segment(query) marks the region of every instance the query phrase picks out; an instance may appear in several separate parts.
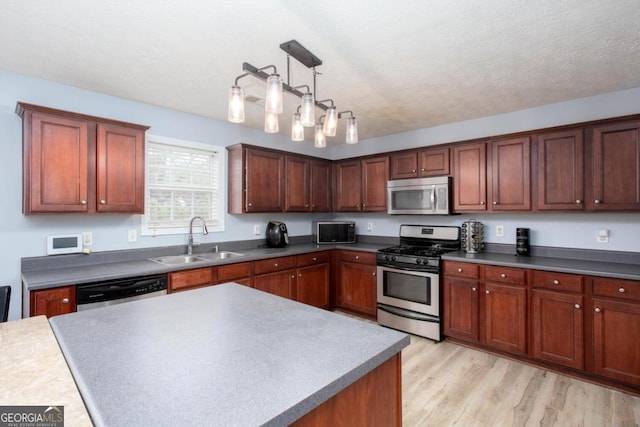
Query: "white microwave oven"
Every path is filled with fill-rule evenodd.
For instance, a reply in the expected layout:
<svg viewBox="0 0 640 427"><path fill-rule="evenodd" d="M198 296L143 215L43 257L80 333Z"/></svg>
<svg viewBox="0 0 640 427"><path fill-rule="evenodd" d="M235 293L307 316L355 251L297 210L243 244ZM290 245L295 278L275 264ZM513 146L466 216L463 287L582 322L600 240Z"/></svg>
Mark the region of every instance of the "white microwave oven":
<svg viewBox="0 0 640 427"><path fill-rule="evenodd" d="M451 213L450 208L450 196L451 178L448 176L440 176L438 177L432 177L412 179L394 180L388 181L387 185L388 207L388 213L398 215L406 214L433 215L447 215Z"/></svg>
<svg viewBox="0 0 640 427"><path fill-rule="evenodd" d="M356 243L355 222L351 221L313 221L313 236L315 244Z"/></svg>

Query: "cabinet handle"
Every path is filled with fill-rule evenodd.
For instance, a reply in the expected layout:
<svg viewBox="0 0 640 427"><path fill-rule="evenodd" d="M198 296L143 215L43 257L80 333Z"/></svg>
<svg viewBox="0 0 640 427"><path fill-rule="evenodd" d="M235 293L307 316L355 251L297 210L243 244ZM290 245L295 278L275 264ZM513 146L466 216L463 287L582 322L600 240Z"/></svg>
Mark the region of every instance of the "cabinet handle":
<svg viewBox="0 0 640 427"><path fill-rule="evenodd" d="M421 171L424 172L425 170L425 168L421 168Z"/></svg>
<svg viewBox="0 0 640 427"><path fill-rule="evenodd" d="M305 207L309 207L309 204L305 204Z"/></svg>
<svg viewBox="0 0 640 427"><path fill-rule="evenodd" d="M366 204L362 204L363 209L365 206L366 208Z"/></svg>
<svg viewBox="0 0 640 427"><path fill-rule="evenodd" d="M372 275L375 276L376 276L376 272L373 272Z"/></svg>
<svg viewBox="0 0 640 427"><path fill-rule="evenodd" d="M415 173L417 171L414 169L412 169L412 173ZM424 170L424 169L423 168L423 170Z"/></svg>
<svg viewBox="0 0 640 427"><path fill-rule="evenodd" d="M499 276L504 279L505 278L507 277L505 273L503 273Z"/></svg>
<svg viewBox="0 0 640 427"><path fill-rule="evenodd" d="M358 260L359 260L359 256L355 256L355 259Z"/></svg>
<svg viewBox="0 0 640 427"><path fill-rule="evenodd" d="M105 205L106 204L106 200L102 200L104 199L100 200L100 204Z"/></svg>
<svg viewBox="0 0 640 427"><path fill-rule="evenodd" d="M593 202L596 204L600 204L601 202L601 200L597 199Z"/></svg>
<svg viewBox="0 0 640 427"><path fill-rule="evenodd" d="M81 204L84 205L88 204L87 203L87 201L85 200L81 200Z"/></svg>
<svg viewBox="0 0 640 427"><path fill-rule="evenodd" d="M555 285L559 285L559 281L557 280L553 280L553 284Z"/></svg>
<svg viewBox="0 0 640 427"><path fill-rule="evenodd" d="M63 298L62 301L63 304L67 304L69 303L69 299L67 298Z"/></svg>
<svg viewBox="0 0 640 427"><path fill-rule="evenodd" d="M278 263L274 263L274 267L278 267Z"/></svg>
<svg viewBox="0 0 640 427"><path fill-rule="evenodd" d="M251 207L252 205L251 201L250 203L249 201L248 206Z"/></svg>
<svg viewBox="0 0 640 427"><path fill-rule="evenodd" d="M317 261L317 258L315 257L312 258L313 261Z"/></svg>
<svg viewBox="0 0 640 427"><path fill-rule="evenodd" d="M499 203L497 201L493 201L492 203L493 205L497 205Z"/></svg>
<svg viewBox="0 0 640 427"><path fill-rule="evenodd" d="M486 202L482 201L481 200L480 205L484 205L485 203Z"/></svg>
<svg viewBox="0 0 640 427"><path fill-rule="evenodd" d="M596 307L595 310L596 313L600 313L601 311L602 310L598 307Z"/></svg>
<svg viewBox="0 0 640 427"><path fill-rule="evenodd" d="M577 309L580 309L582 307L578 304L576 304L573 306Z"/></svg>
<svg viewBox="0 0 640 427"><path fill-rule="evenodd" d="M485 290L485 294L488 295L490 294L490 291L489 290Z"/></svg>
<svg viewBox="0 0 640 427"><path fill-rule="evenodd" d="M577 201L576 199L576 204L582 204L582 200L578 199Z"/></svg>
<svg viewBox="0 0 640 427"><path fill-rule="evenodd" d="M626 291L624 287L622 287L618 289L618 292L621 293L625 293Z"/></svg>
<svg viewBox="0 0 640 427"><path fill-rule="evenodd" d="M458 268L457 272L458 271L460 273L462 273L463 269L462 268Z"/></svg>
<svg viewBox="0 0 640 427"><path fill-rule="evenodd" d="M472 292L476 292L477 290L477 288L476 287L472 287Z"/></svg>
<svg viewBox="0 0 640 427"><path fill-rule="evenodd" d="M295 279L295 275L291 275L291 279Z"/></svg>
<svg viewBox="0 0 640 427"><path fill-rule="evenodd" d="M298 277L302 277L302 276L301 272Z"/></svg>

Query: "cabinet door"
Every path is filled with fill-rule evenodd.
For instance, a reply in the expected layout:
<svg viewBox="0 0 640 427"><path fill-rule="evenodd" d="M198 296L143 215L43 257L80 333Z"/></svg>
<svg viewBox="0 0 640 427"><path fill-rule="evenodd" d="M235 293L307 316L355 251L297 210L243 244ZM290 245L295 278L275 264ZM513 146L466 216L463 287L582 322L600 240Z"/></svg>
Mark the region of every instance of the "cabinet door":
<svg viewBox="0 0 640 427"><path fill-rule="evenodd" d="M89 184L91 180L88 161L91 156L89 141L90 125L85 121L36 113L31 113L31 120L25 120L24 137L24 213L66 212L88 212L92 202L89 198Z"/></svg>
<svg viewBox="0 0 640 427"><path fill-rule="evenodd" d="M320 264L297 269L296 290L296 300L300 302L322 308L328 308L330 303L329 296L329 264Z"/></svg>
<svg viewBox="0 0 640 427"><path fill-rule="evenodd" d="M584 369L583 308L583 299L582 295L548 291L535 289L533 293L533 305L532 309L533 357L553 362L577 369Z"/></svg>
<svg viewBox="0 0 640 427"><path fill-rule="evenodd" d="M418 173L420 177L437 176L450 174L450 152L449 148L439 148L435 149L424 150L418 153L418 160L419 168Z"/></svg>
<svg viewBox="0 0 640 427"><path fill-rule="evenodd" d="M621 302L599 298L593 298L594 337L594 373L637 386L640 385L640 334L640 304Z"/></svg>
<svg viewBox="0 0 640 427"><path fill-rule="evenodd" d="M486 143L477 143L473 144L466 144L453 147L453 170L454 192L453 197L454 203L454 211L458 212L473 211L484 211L487 209L486 204Z"/></svg>
<svg viewBox="0 0 640 427"><path fill-rule="evenodd" d="M568 131L539 135L537 139L537 210L584 210L584 154L583 133L582 128Z"/></svg>
<svg viewBox="0 0 640 427"><path fill-rule="evenodd" d="M491 207L493 211L531 210L530 181L530 137L520 138L491 142L492 160L492 184Z"/></svg>
<svg viewBox="0 0 640 427"><path fill-rule="evenodd" d="M479 341L479 318L478 310L479 308L478 285L477 281L449 277L445 277L443 285L444 294L443 298L444 304L443 312L444 330L444 335L475 342Z"/></svg>
<svg viewBox="0 0 640 427"><path fill-rule="evenodd" d="M389 178L389 160L388 156L373 158L362 160L362 211L376 211L387 212L387 182Z"/></svg>
<svg viewBox="0 0 640 427"><path fill-rule="evenodd" d="M411 152L407 153L390 154L390 179L401 179L418 177L418 156L416 152Z"/></svg>
<svg viewBox="0 0 640 427"><path fill-rule="evenodd" d="M351 161L346 161L335 163L335 203L334 205L335 211L362 211L361 182L361 163L358 159Z"/></svg>
<svg viewBox="0 0 640 427"><path fill-rule="evenodd" d="M295 274L295 270L286 270L273 273L258 275L254 276L253 288L277 295L285 298L294 299Z"/></svg>
<svg viewBox="0 0 640 427"><path fill-rule="evenodd" d="M627 123L596 127L593 130L593 191L594 195L593 210L640 210L640 121Z"/></svg>
<svg viewBox="0 0 640 427"><path fill-rule="evenodd" d="M305 158L293 156L286 156L285 165L286 174L285 207L285 211L290 212L306 212L310 210L310 196L309 192L310 184L310 161Z"/></svg>
<svg viewBox="0 0 640 427"><path fill-rule="evenodd" d="M110 124L98 124L96 146L97 157L96 172L97 204L96 208L97 212L111 212L144 213L144 190L145 140L144 131Z"/></svg>
<svg viewBox="0 0 640 427"><path fill-rule="evenodd" d="M484 297L485 329L485 343L494 348L518 354L526 354L526 288L522 286L516 286L486 283Z"/></svg>
<svg viewBox="0 0 640 427"><path fill-rule="evenodd" d="M339 305L345 308L374 316L376 315L377 311L376 280L376 266L356 263L342 262L340 266L340 278Z"/></svg>
<svg viewBox="0 0 640 427"><path fill-rule="evenodd" d="M246 190L245 212L279 212L283 211L283 189L284 157L281 153L251 149L246 149Z"/></svg>
<svg viewBox="0 0 640 427"><path fill-rule="evenodd" d="M70 313L76 311L75 290L74 286L63 287L34 291L30 292L30 316L46 315L48 318L57 315Z"/></svg>
<svg viewBox="0 0 640 427"><path fill-rule="evenodd" d="M332 191L331 162L325 161L311 160L311 178L310 182L311 204L311 210L314 212L332 212Z"/></svg>

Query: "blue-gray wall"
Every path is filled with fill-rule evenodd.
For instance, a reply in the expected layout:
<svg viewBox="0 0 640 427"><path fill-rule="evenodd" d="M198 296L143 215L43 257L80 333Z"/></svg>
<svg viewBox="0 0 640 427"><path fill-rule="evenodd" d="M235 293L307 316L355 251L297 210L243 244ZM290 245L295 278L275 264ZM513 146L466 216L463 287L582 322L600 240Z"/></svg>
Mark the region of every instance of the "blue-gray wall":
<svg viewBox="0 0 640 427"><path fill-rule="evenodd" d="M140 216L134 215L63 215L25 216L21 214L22 148L21 119L13 112L18 101L151 126L149 134L200 142L224 147L241 142L334 159L434 144L627 114L640 113L640 88L522 111L378 138L353 146L340 145L324 150L314 149L312 142L294 143L281 135L270 135L231 124L57 84L0 70L0 138L3 154L0 158L2 175L0 236L4 244L0 246L0 282L13 285L13 296L9 318L19 318L21 309L20 258L45 255L45 238L50 234L93 232L92 252L186 244L186 236L138 237L137 243L127 243L128 229L140 229ZM640 214L595 214L465 215L446 217L389 216L385 214L320 215L288 214L251 214L246 215L226 215L226 232L195 237L197 241L214 242L253 239L253 224L265 225L269 219L285 220L292 236L310 234L312 218L342 218L356 220L359 233L390 236L397 236L399 224L408 223L456 225L473 216L487 224L487 242L514 243L516 227L525 226L532 228L532 244L537 245L640 252ZM610 244L595 244L595 234L598 229L610 229ZM505 226L505 237L495 237L492 232L497 224ZM373 232L365 231L368 222L373 224Z"/></svg>

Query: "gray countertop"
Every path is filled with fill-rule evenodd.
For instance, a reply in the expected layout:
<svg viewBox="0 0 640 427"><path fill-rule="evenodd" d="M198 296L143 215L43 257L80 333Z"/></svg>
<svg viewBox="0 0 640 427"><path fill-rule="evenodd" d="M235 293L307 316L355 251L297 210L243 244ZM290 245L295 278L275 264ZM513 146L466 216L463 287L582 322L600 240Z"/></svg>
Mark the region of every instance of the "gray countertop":
<svg viewBox="0 0 640 427"><path fill-rule="evenodd" d="M94 423L99 426L198 425L287 425L299 418L409 345L408 335L364 321L329 312L235 284L224 284L205 288L50 318L51 325Z"/></svg>
<svg viewBox="0 0 640 427"><path fill-rule="evenodd" d="M481 252L482 253L471 254L463 252L451 252L442 256L443 260L459 261L532 269L561 272L566 273L590 275L635 280L640 280L640 265L610 262L605 262L534 256L529 257L506 254L487 253Z"/></svg>
<svg viewBox="0 0 640 427"><path fill-rule="evenodd" d="M192 263L175 266L166 266L145 258L126 261L103 263L91 263L91 255L87 255L87 265L59 268L50 268L34 271L22 271L23 288L28 291L43 289L59 286L74 285L99 281L163 273L215 265L219 265L301 254L338 248L343 249L373 252L386 245L360 243L337 245L318 245L309 243L305 244L290 245L283 248L258 248L233 251L243 253L244 256L230 259Z"/></svg>

